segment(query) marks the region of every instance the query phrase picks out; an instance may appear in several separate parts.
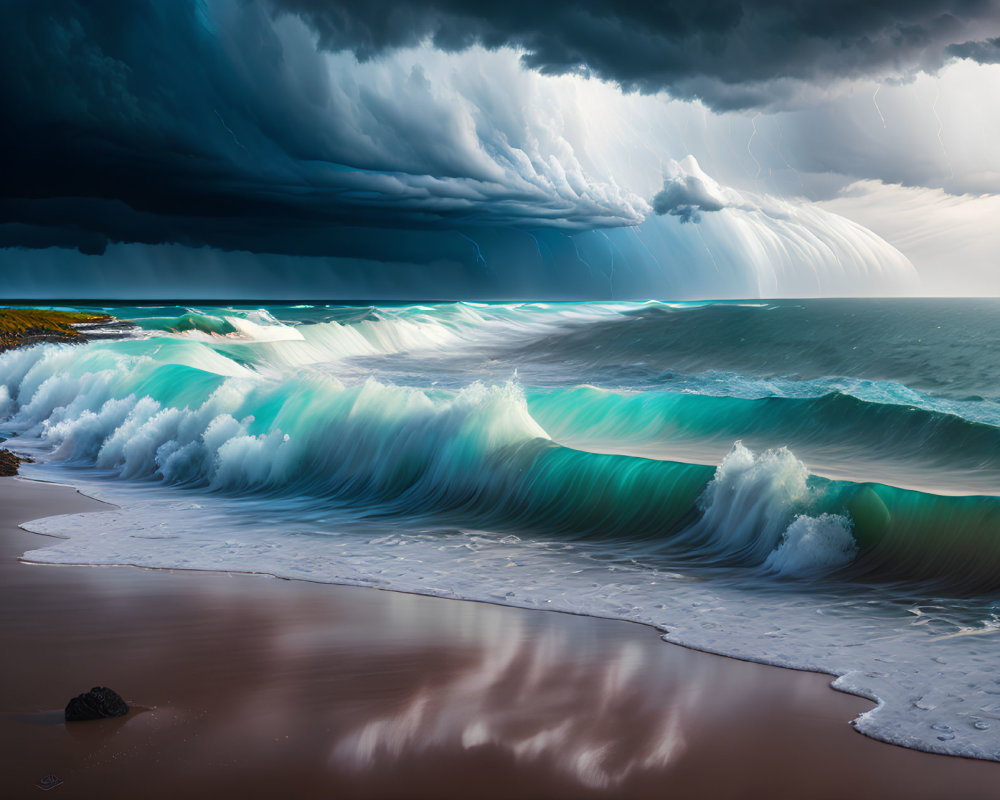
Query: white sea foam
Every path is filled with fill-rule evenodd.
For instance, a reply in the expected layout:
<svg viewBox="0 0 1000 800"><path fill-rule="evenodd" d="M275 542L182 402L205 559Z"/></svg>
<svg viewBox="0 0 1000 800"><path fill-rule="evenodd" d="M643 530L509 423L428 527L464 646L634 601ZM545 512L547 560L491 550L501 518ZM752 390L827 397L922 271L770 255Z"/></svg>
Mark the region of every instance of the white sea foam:
<svg viewBox="0 0 1000 800"><path fill-rule="evenodd" d="M292 377L280 382L249 372L233 377L212 368L212 358L192 359L204 367L195 374L210 381L202 395L188 395L162 363L152 358L127 359L115 357L92 373L69 368L70 350L34 351L35 362L3 385L17 407L8 424L33 437L56 458L110 470L127 479L159 478L171 483L232 491L260 489L328 491L353 484L357 492L398 494L418 480L431 495L483 480L484 459L500 448L548 436L528 414L523 390L514 382L491 386L475 383L451 395L383 384L371 378L350 387L327 375ZM262 426L256 417L268 408L271 418ZM156 400L141 387L165 398Z"/></svg>
<svg viewBox="0 0 1000 800"><path fill-rule="evenodd" d="M728 552L743 553L754 563L760 563L777 544L790 519L792 509L806 498L809 491L806 481L808 472L804 464L785 448L770 450L757 456L738 441L718 468L703 497L704 515L695 530L709 540L708 547L719 547Z"/></svg>
<svg viewBox="0 0 1000 800"><path fill-rule="evenodd" d="M851 531L852 526L850 518L846 515L824 513L817 517L800 515L788 526L777 549L767 556L764 567L785 575L800 575L821 570L844 566L852 561L857 554L858 548Z"/></svg>
<svg viewBox="0 0 1000 800"><path fill-rule="evenodd" d="M837 686L883 702L858 720L858 729L875 737L926 750L1000 760L1000 747L994 722L997 712L995 667L1000 636L960 634L976 625L962 620L975 612L930 603L915 610L890 597L817 591L810 584L769 587L758 573L700 578L594 544L573 544L538 536L516 540L483 531L444 529L392 520L364 519L344 510L326 509L321 516L297 504L228 499L203 493L165 494L148 484L110 483L75 472L74 479L85 492L124 506L119 510L34 521L28 529L67 538L26 556L45 563L131 564L154 567L261 572L297 579L365 586L632 620L664 628L668 640L739 658L842 675ZM56 468L28 467L28 475L65 478Z"/></svg>
<svg viewBox="0 0 1000 800"><path fill-rule="evenodd" d="M260 311L245 317L225 316L226 321L235 329L237 338L256 342L271 341L289 341L302 340L303 336L299 329L289 325L280 324L269 312Z"/></svg>
<svg viewBox="0 0 1000 800"><path fill-rule="evenodd" d="M851 532L852 522L846 514L820 513L817 517L806 514L820 499L808 483L809 473L805 464L786 448L765 451L758 456L738 441L721 463L702 496L703 516L682 536L703 552L738 558L742 564L763 565L764 571L787 575L798 575L835 568L849 563L858 552Z"/></svg>

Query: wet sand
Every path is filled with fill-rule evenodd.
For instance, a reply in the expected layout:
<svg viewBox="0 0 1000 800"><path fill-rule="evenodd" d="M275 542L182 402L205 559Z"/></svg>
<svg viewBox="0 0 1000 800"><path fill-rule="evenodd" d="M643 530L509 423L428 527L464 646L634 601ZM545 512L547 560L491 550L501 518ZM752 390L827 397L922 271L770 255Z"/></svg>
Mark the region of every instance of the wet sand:
<svg viewBox="0 0 1000 800"><path fill-rule="evenodd" d="M634 624L364 589L288 581L262 576L138 569L32 565L16 560L24 551L44 546L46 539L17 529L22 520L103 507L68 488L4 477L0 482L0 691L0 797L39 797L44 776L56 776L52 797L531 798L972 798L1000 796L1000 765L918 753L867 739L848 724L873 704L829 689L830 677L740 662L662 643L655 630ZM114 687L134 708L126 718L65 725L61 710L71 697L96 685Z"/></svg>

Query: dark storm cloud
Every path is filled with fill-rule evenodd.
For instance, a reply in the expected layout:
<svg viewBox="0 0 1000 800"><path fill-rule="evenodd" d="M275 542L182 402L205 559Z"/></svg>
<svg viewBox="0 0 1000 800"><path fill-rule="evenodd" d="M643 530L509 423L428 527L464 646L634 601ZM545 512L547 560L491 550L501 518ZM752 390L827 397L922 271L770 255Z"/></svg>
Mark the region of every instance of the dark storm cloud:
<svg viewBox="0 0 1000 800"><path fill-rule="evenodd" d="M347 72L332 75L327 55L316 51L314 37L303 24L277 19L260 3L231 0L155 3L150 0L25 0L4 4L0 36L0 246L74 246L87 253L100 253L108 242L165 243L301 255L378 256L394 239L377 231L477 225L551 225L572 228L636 223L640 216L618 197L591 192L583 180L552 186L549 177L513 160L512 135L492 141L492 131L454 104L437 100L420 68L396 68L378 91Z"/></svg>
<svg viewBox="0 0 1000 800"><path fill-rule="evenodd" d="M957 58L973 60L981 64L995 64L1000 63L1000 37L979 41L968 41L963 43L950 45L947 49L947 54Z"/></svg>
<svg viewBox="0 0 1000 800"><path fill-rule="evenodd" d="M566 142L519 96L518 76L460 75L461 88L438 92L421 65L376 58L395 49L430 41L440 49L516 47L530 68L551 73L579 71L615 80L629 88L703 98L716 109L774 104L789 79L808 82L940 64L945 44L984 35L965 32L994 11L993 0L916 0L884 2L690 2L431 0L423 2L284 0L7 0L0 14L0 247L72 247L98 254L110 243L177 244L280 254L394 259L417 239L404 232L491 226L548 226L571 230L637 224L648 209L643 201L611 184L594 184ZM470 250L460 236L452 235L457 252Z"/></svg>
<svg viewBox="0 0 1000 800"><path fill-rule="evenodd" d="M937 69L946 59L945 47L982 22L997 22L997 4L992 0L847 0L824 2L817 0L615 0L477 0L416 0L404 4L391 0L269 0L280 10L301 15L317 30L322 45L332 50L350 50L361 60L429 40L442 49L458 50L477 44L490 48L509 46L523 50L523 64L549 74L583 71L643 92L667 91L677 98L699 98L716 111L773 105L784 87L767 85L785 78L818 83L870 75L877 78L918 69Z"/></svg>

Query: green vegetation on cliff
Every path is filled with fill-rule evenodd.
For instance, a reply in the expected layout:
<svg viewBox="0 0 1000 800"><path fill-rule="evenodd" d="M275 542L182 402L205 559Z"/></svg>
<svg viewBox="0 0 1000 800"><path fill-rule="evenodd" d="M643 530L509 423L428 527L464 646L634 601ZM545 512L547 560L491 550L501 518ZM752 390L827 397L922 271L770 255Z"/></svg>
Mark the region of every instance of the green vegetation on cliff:
<svg viewBox="0 0 1000 800"><path fill-rule="evenodd" d="M0 351L42 341L75 341L85 338L75 326L98 323L111 319L105 315L76 312L13 308L0 308Z"/></svg>

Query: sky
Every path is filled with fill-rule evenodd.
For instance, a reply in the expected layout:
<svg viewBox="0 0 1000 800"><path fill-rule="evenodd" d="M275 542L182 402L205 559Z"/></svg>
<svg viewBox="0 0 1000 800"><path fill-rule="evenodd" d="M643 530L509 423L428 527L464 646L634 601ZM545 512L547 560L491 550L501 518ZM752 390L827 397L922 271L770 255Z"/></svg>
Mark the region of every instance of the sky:
<svg viewBox="0 0 1000 800"><path fill-rule="evenodd" d="M6 297L151 297L243 299L655 298L1000 294L1000 0L664 0L477 0L365 0L7 0L0 11L0 268Z"/></svg>

